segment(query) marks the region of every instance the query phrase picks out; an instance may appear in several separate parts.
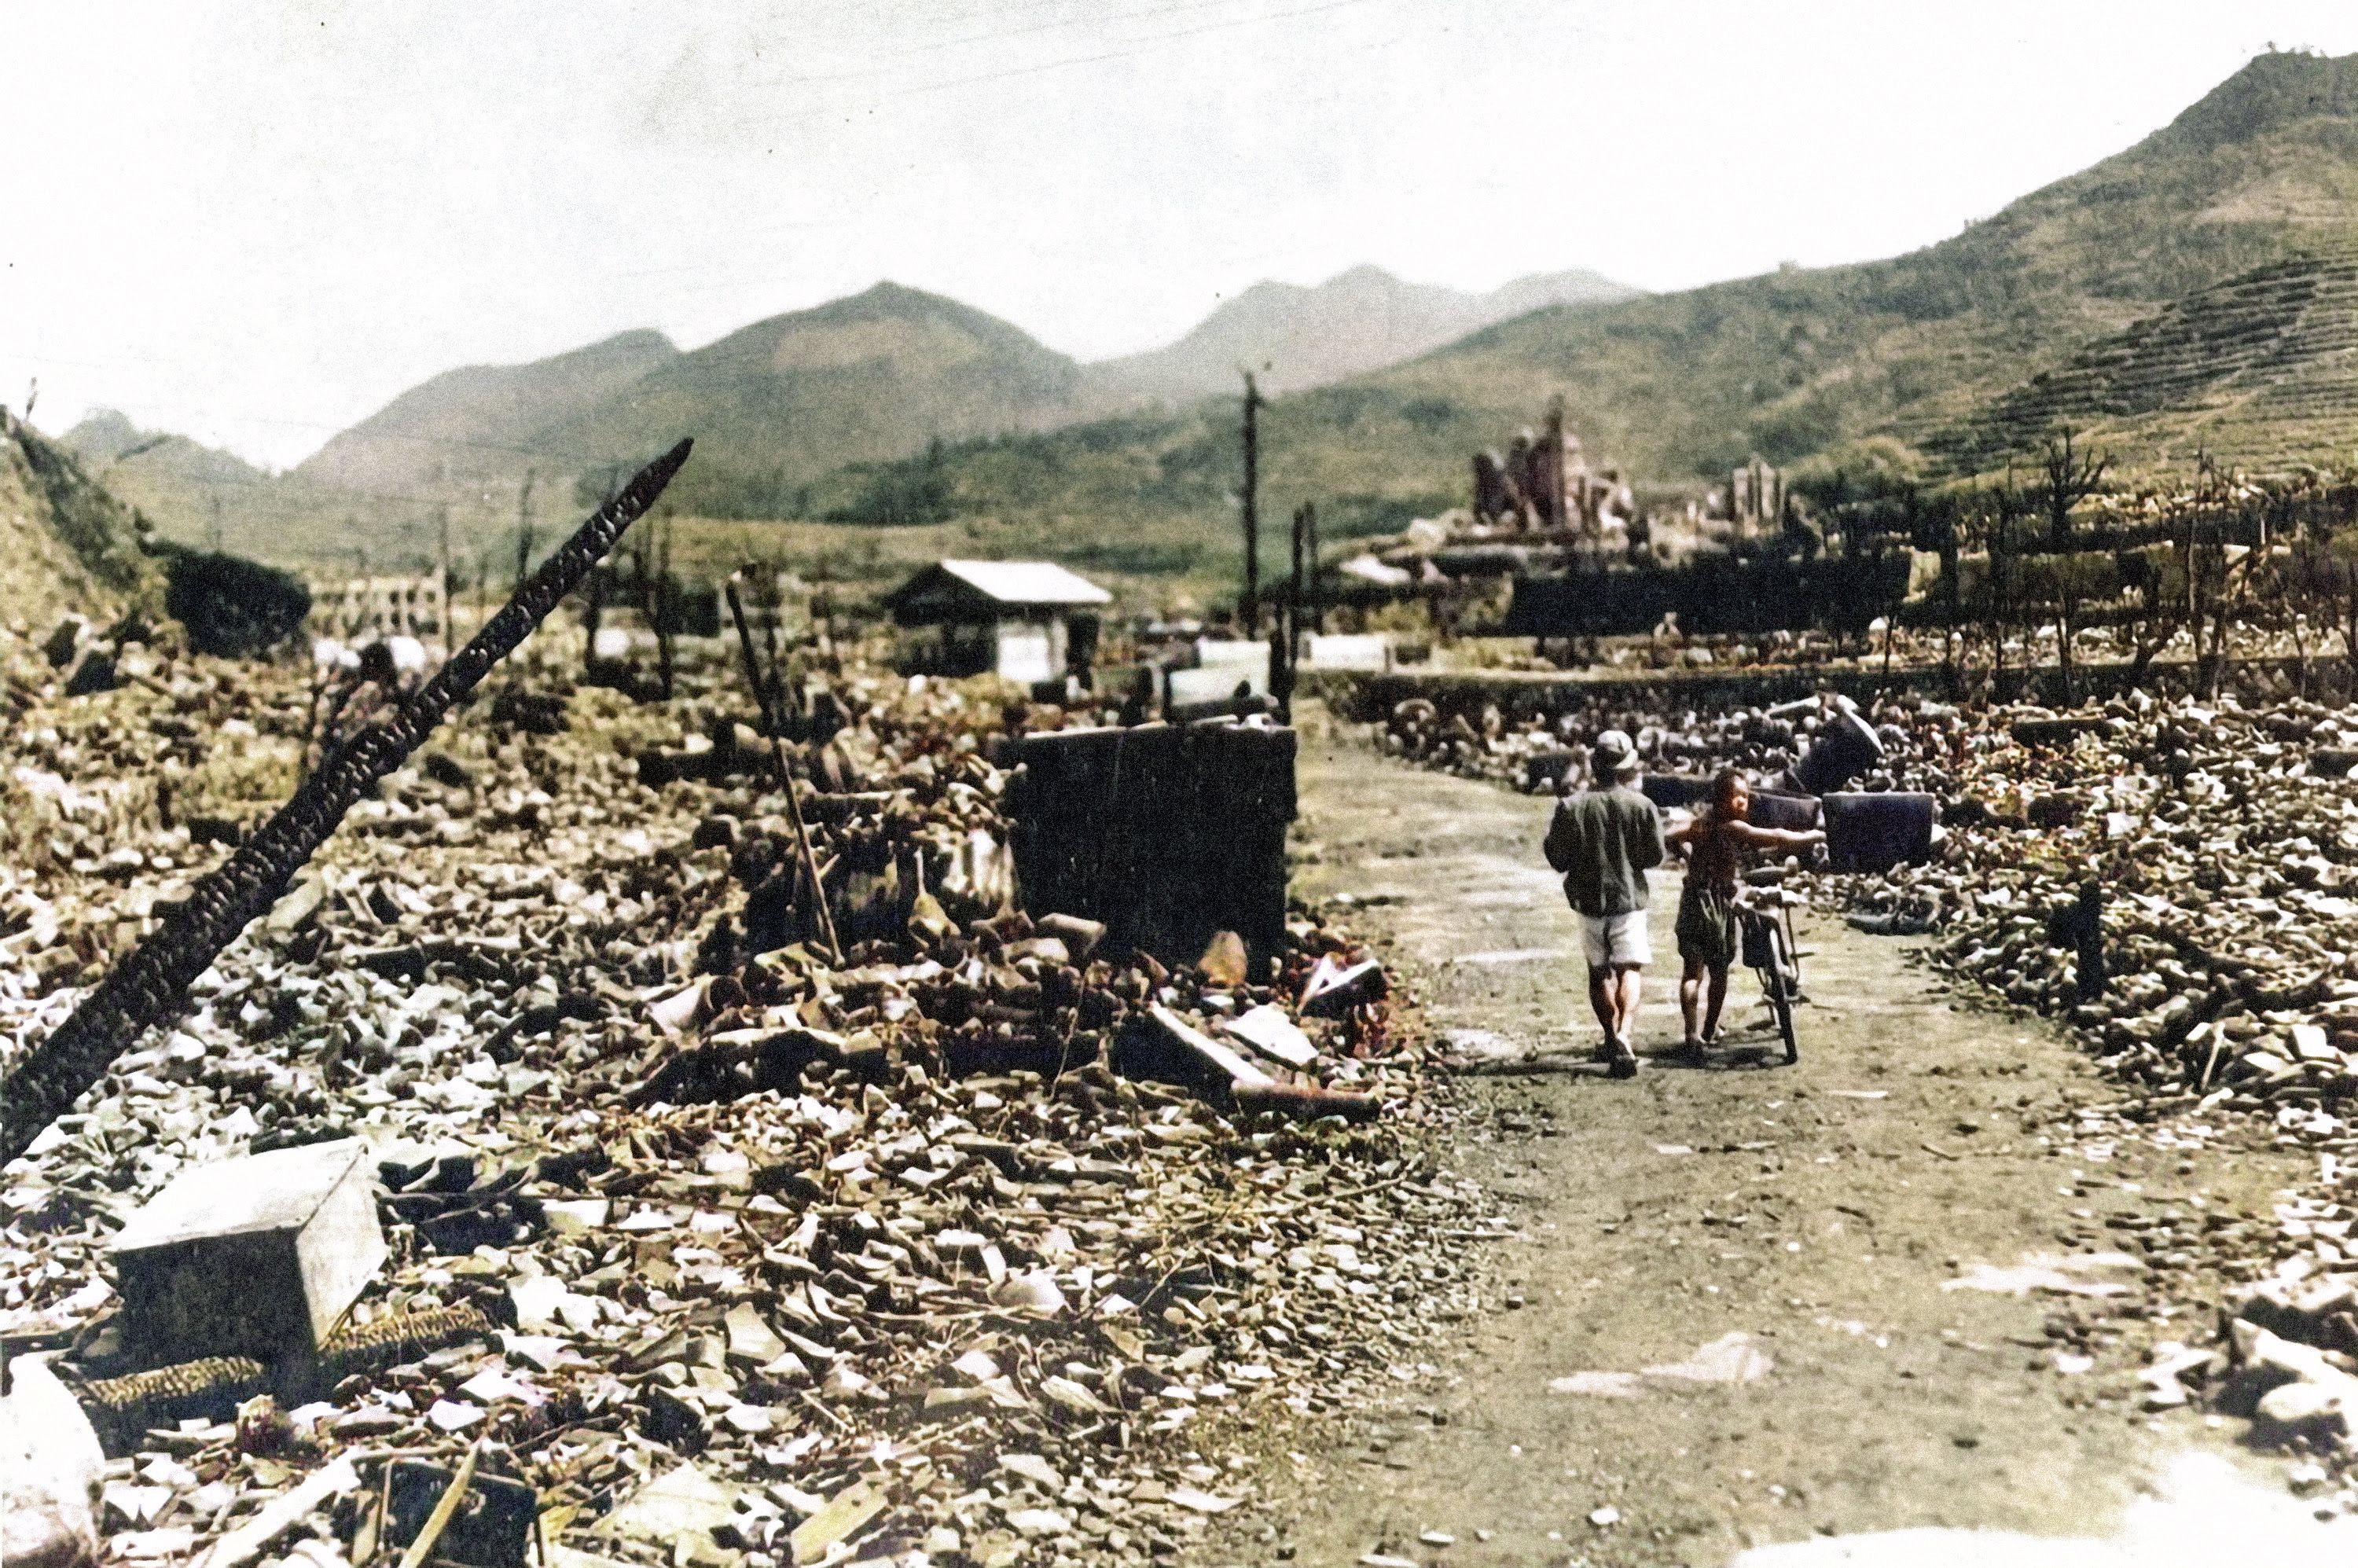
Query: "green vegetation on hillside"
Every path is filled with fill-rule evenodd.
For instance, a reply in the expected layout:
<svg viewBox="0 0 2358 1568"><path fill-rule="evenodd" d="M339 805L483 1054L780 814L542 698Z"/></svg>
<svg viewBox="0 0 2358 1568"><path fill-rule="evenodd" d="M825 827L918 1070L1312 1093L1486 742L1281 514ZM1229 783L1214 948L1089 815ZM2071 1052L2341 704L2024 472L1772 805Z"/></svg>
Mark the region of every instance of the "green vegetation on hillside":
<svg viewBox="0 0 2358 1568"><path fill-rule="evenodd" d="M434 377L405 393L374 415L332 438L295 470L296 480L309 489L381 495L401 493L438 501L479 499L485 487L513 493L527 471L569 478L620 455L601 449L569 447L549 434L581 411L623 395L641 379L681 359L680 351L657 331L625 332L580 349L520 365L463 367Z"/></svg>
<svg viewBox="0 0 2358 1568"><path fill-rule="evenodd" d="M1854 449L1869 437L1923 443L2088 342L2121 331L2188 293L2302 254L2358 242L2358 61L2282 53L2260 57L2166 127L2120 155L2026 197L1951 240L1889 261L1774 274L1606 306L1543 310L1489 328L1404 366L1274 402L1263 417L1264 515L1281 520L1297 501L1315 500L1327 539L1376 531L1462 500L1470 454L1504 444L1559 395L1591 460L1654 483L1702 487L1757 451L1780 464ZM1059 524L1147 547L1233 533L1236 400L1219 399L1167 416L1122 419L949 449L952 491L959 514L1028 531Z"/></svg>
<svg viewBox="0 0 2358 1568"><path fill-rule="evenodd" d="M2229 464L2345 460L2340 341L2355 304L2337 288L2267 285L2271 267L2358 248L2358 58L2265 54L2136 146L2028 196L1948 240L1892 260L1765 275L1665 296L1541 309L1485 329L1412 362L1271 402L1261 422L1263 545L1276 561L1291 509L1314 501L1327 542L1384 532L1464 499L1472 453L1505 445L1559 395L1593 465L1617 467L1647 494L1694 494L1753 454L1832 475L1863 460L1898 473L2037 444L2044 419L2109 414L2142 354L2159 365L2169 334L2206 341L2200 322L2215 319L2245 360L2237 414L2117 434L2123 478L2198 437ZM446 519L460 565L512 557L525 468L537 469L542 535L551 509L684 432L698 438L698 455L672 496L681 514L737 520L784 516L957 537L968 553L1042 553L1113 574L1206 576L1234 564L1238 472L1234 396L1108 417L1088 372L1005 323L950 300L888 284L815 309L777 317L687 354L645 333L599 345L560 376L545 361L492 435L468 438L508 465L505 477L356 494L318 483L330 452L254 499L276 560L387 567L431 562ZM388 409L465 411L521 384L506 373L462 372L429 384ZM2259 279L2245 324L2277 320L2275 338L2244 340L2222 309L2241 276ZM2169 395L2145 413L2200 411L2215 388ZM2295 374L2285 352L2315 362Z"/></svg>
<svg viewBox="0 0 2358 1568"><path fill-rule="evenodd" d="M233 454L168 432L140 429L117 410L98 408L58 438L58 444L71 452L87 475L152 520L160 537L195 547L213 547L217 527L220 545L251 551L267 547L271 535L259 505L277 487L275 479Z"/></svg>

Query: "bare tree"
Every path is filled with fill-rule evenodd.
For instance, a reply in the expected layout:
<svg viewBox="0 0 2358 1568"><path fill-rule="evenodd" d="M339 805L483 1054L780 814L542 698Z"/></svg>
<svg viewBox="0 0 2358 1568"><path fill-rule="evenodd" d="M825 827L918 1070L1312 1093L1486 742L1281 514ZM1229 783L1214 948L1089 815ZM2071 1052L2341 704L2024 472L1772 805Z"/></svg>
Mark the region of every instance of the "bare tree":
<svg viewBox="0 0 2358 1568"><path fill-rule="evenodd" d="M2294 648L2296 694L2307 698L2315 675L2312 665L2312 611L2321 611L2328 622L2337 618L2332 568L2329 555L2331 533L2321 517L2320 481L2313 473L2273 488L2266 499L2267 535L2280 542L2257 553L2264 557L2253 568L2256 616L2271 633L2289 638Z"/></svg>
<svg viewBox="0 0 2358 1568"><path fill-rule="evenodd" d="M1983 609L1983 622L1992 647L1991 684L1994 694L2004 696L2006 633L2015 618L2020 589L2018 522L2028 509L2010 467L2003 482L1982 493L1983 527L1987 548L1988 568Z"/></svg>
<svg viewBox="0 0 2358 1568"><path fill-rule="evenodd" d="M2226 522L2234 499L2232 481L2208 453L2200 454L2189 557L2190 621L2196 641L2201 687L2208 698L2215 699L2223 684L2230 652L2229 632L2237 603L2238 571ZM2245 552L2241 564L2247 568L2253 557ZM2248 569L2239 580L2248 583Z"/></svg>
<svg viewBox="0 0 2358 1568"><path fill-rule="evenodd" d="M2082 503L2104 492L2104 476L2111 462L2109 454L2085 455L2075 450L2075 432L2067 426L2047 441L2041 459L2042 480L2035 501L2047 520L2047 546L2054 559L2052 576L2054 622L2058 636L2058 655L2064 706L2068 707L2076 699L2072 646L2082 601L2082 581L2073 523L2073 510Z"/></svg>
<svg viewBox="0 0 2358 1568"><path fill-rule="evenodd" d="M2154 659L2173 640L2183 624L2186 605L2169 571L2170 565L2190 560L2190 548L2181 552L2176 546L2179 526L2183 524L2190 541L2190 512L2178 503L2158 503L2173 543L2169 557L2158 559L2148 547L2123 556L2123 584L2131 598L2125 622L2130 635L2132 656L2129 676L2131 685L2142 685Z"/></svg>

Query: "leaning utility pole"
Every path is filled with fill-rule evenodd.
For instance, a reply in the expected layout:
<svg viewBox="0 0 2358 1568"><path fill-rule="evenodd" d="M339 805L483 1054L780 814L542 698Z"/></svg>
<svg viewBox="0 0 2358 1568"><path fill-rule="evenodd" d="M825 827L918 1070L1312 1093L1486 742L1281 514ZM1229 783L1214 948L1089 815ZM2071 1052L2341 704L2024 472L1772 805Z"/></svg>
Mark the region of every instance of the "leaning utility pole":
<svg viewBox="0 0 2358 1568"><path fill-rule="evenodd" d="M1244 545L1243 586L1238 612L1244 636L1249 639L1258 633L1259 592L1257 464L1258 455L1257 416L1261 402L1253 374L1246 371L1242 431L1243 481L1242 499L1242 519Z"/></svg>
<svg viewBox="0 0 2358 1568"><path fill-rule="evenodd" d="M370 725L328 756L274 816L196 886L176 913L113 968L46 1039L22 1054L0 1080L0 1165L20 1157L43 1130L72 1106L148 1028L178 1017L189 987L252 921L267 912L352 806L402 764L451 708L475 687L495 664L520 644L633 524L649 509L687 458L691 443L684 440L640 472L617 500L594 514L518 590L503 610L382 723Z"/></svg>

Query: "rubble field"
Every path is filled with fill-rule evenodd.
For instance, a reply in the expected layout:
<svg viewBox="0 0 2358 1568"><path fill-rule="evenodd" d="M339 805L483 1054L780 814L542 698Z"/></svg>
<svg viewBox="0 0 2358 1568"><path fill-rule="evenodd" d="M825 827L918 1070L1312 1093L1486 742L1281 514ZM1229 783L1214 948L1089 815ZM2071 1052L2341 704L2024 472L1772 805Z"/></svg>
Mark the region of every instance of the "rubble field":
<svg viewBox="0 0 2358 1568"><path fill-rule="evenodd" d="M281 900L203 974L177 1024L153 1033L5 1173L0 1328L16 1368L45 1359L106 1441L97 1542L105 1562L346 1566L403 1555L497 1568L541 1563L1078 1563L1166 1560L1255 1495L1258 1465L1290 1428L1339 1409L1476 1303L1476 1243L1505 1229L1480 1190L1423 1152L1452 1098L1365 951L1334 924L1297 911L1271 969L1254 976L1233 939L1187 967L1095 953L1101 927L1009 904L1005 687L912 681L857 668L827 676L790 754L841 953L815 927L784 807L730 661L686 645L676 697L655 704L573 682L579 653L545 633L348 819ZM36 1044L296 782L315 709L308 669L194 658L162 638L116 652L117 688L70 697L58 679L11 684L0 908L0 1039L11 1057ZM291 1348L234 1344L276 1307L276 1264L195 1252L219 1331L159 1363L154 1284L131 1292L129 1225L177 1180L245 1158L234 1179L270 1187L293 1151L335 1164L350 1139L386 1256L348 1307ZM1086 719L1033 708L1017 726Z"/></svg>

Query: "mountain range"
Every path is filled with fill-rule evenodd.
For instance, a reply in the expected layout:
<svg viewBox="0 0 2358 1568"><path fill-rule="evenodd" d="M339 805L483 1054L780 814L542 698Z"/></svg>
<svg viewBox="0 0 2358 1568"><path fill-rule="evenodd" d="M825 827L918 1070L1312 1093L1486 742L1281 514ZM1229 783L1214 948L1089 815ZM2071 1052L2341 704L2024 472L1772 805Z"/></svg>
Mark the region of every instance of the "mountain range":
<svg viewBox="0 0 2358 1568"><path fill-rule="evenodd" d="M174 537L206 541L220 514L227 543L319 563L427 557L447 515L460 538L516 524L533 482L544 504L563 512L644 456L659 429L694 429L699 455L674 497L686 510L730 516L795 515L809 508L813 486L848 467L902 460L934 444L1011 436L1179 404L1237 386L1239 369L1260 366L1270 391L1303 389L1390 363L1536 306L1628 298L1638 292L1583 270L1526 277L1483 295L1404 282L1374 266L1358 266L1314 287L1263 282L1224 302L1184 338L1164 349L1087 365L1047 348L1013 325L952 299L886 281L855 296L756 322L703 347L683 351L660 332L637 330L526 364L463 366L411 387L276 480L188 438L139 430L113 410L96 412L62 439Z"/></svg>
<svg viewBox="0 0 2358 1568"><path fill-rule="evenodd" d="M87 474L115 497L144 513L166 537L194 546L211 546L218 527L224 547L250 552L266 548L271 535L266 522L280 486L275 477L225 450L206 447L185 436L138 427L120 411L100 408L77 424L59 440Z"/></svg>
<svg viewBox="0 0 2358 1568"><path fill-rule="evenodd" d="M462 539L513 526L527 472L565 513L625 464L684 431L698 438L698 457L672 496L683 512L737 518L882 515L862 496L923 492L958 523L967 552L1045 549L1123 570L1229 569L1238 370L1257 366L1275 397L1263 419L1264 515L1315 500L1329 538L1379 530L1460 499L1469 454L1504 442L1559 396L1594 460L1616 465L1658 493L1691 493L1749 456L1831 468L1890 455L1930 478L1971 476L2065 418L2118 437L2137 461L2180 461L2189 439L2244 441L2249 461L2280 465L2348 453L2331 388L2347 379L2350 295L2332 281L2358 240L2358 60L2275 51L2256 58L2158 132L1936 244L1890 260L1773 273L1665 295L1638 295L1585 273L1525 280L1482 297L1423 287L1358 267L1313 288L1266 283L1242 292L1167 349L1085 366L969 306L896 285L756 323L693 351L638 331L528 365L454 371L407 392L263 492L237 475L211 492L263 501L307 521L271 532L281 556L411 556L447 507ZM161 448L119 460L129 477L198 460ZM2229 363L2200 345L2234 344L2232 384L2196 373ZM2250 414L2242 423L2200 416L2228 402ZM170 533L187 525L159 500L148 507Z"/></svg>

